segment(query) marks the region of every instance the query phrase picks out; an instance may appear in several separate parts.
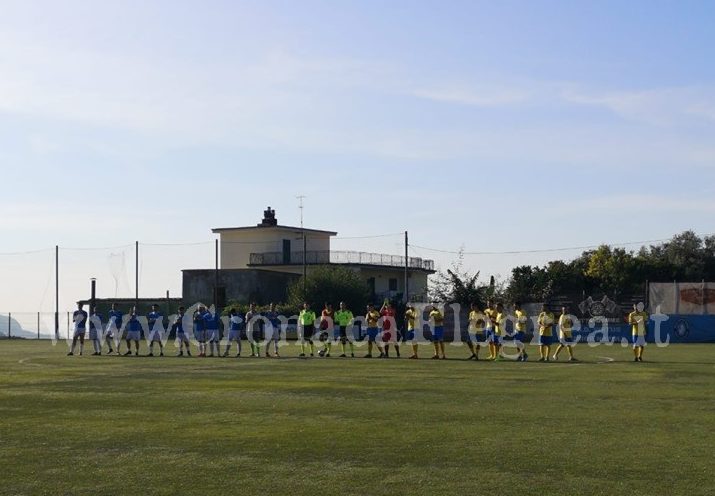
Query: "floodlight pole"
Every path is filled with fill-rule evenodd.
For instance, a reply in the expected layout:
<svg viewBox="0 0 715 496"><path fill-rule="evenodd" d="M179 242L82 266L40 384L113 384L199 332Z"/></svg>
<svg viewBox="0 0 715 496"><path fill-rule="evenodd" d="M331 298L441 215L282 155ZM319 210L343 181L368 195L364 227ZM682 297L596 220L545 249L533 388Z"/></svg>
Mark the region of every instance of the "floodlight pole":
<svg viewBox="0 0 715 496"><path fill-rule="evenodd" d="M135 312L138 312L139 298L139 242L135 240Z"/></svg>
<svg viewBox="0 0 715 496"><path fill-rule="evenodd" d="M404 298L406 305L409 301L409 242L408 231L405 231L404 236L405 259L404 282Z"/></svg>
<svg viewBox="0 0 715 496"><path fill-rule="evenodd" d="M59 341L59 247L57 244L55 247L55 339Z"/></svg>

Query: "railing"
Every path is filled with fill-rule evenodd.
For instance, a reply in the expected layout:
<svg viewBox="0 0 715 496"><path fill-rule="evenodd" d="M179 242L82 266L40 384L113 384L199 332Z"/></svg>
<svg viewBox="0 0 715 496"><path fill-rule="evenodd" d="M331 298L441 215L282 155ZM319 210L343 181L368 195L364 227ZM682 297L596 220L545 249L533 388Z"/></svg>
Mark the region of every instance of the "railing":
<svg viewBox="0 0 715 496"><path fill-rule="evenodd" d="M250 265L257 266L296 265L303 265L305 256L305 264L310 265L345 264L372 265L394 267L405 267L405 257L401 256L372 253L349 251L309 251L307 252L294 252L288 253L278 252L256 253L250 254ZM434 271L434 261L414 257L410 257L408 261L409 268L413 269Z"/></svg>

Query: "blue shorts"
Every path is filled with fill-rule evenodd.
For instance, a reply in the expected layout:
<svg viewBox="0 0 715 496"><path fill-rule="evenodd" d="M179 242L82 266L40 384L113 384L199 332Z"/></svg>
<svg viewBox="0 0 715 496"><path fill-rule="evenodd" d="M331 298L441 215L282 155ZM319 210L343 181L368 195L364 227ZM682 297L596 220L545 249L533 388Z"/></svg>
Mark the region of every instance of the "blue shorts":
<svg viewBox="0 0 715 496"><path fill-rule="evenodd" d="M553 344L553 336L540 336L539 341L541 346L549 346Z"/></svg>
<svg viewBox="0 0 715 496"><path fill-rule="evenodd" d="M523 331L519 331L514 335L513 340L516 342L523 343L525 339L525 334Z"/></svg>
<svg viewBox="0 0 715 496"><path fill-rule="evenodd" d="M574 343L574 340L572 335L566 335L562 334L560 337L560 342L566 345L570 345Z"/></svg>
<svg viewBox="0 0 715 496"><path fill-rule="evenodd" d="M92 328L91 330L90 328L89 334L90 340L96 340L100 339L99 336L98 330L96 328Z"/></svg>
<svg viewBox="0 0 715 496"><path fill-rule="evenodd" d="M176 334L176 338L181 342L187 342L189 341L185 333L183 332L179 332Z"/></svg>
<svg viewBox="0 0 715 496"><path fill-rule="evenodd" d="M379 333L379 328L367 328L368 343L369 342L375 342Z"/></svg>
<svg viewBox="0 0 715 496"><path fill-rule="evenodd" d="M481 344L487 343L489 338L487 334L484 332L478 332L474 334L474 339L476 343Z"/></svg>
<svg viewBox="0 0 715 496"><path fill-rule="evenodd" d="M202 330L195 330L194 333L194 337L198 342L202 343L206 342L206 331Z"/></svg>
<svg viewBox="0 0 715 496"><path fill-rule="evenodd" d="M435 342L443 341L444 339L444 328L441 326L435 326L432 332L432 341Z"/></svg>
<svg viewBox="0 0 715 496"><path fill-rule="evenodd" d="M634 347L645 347L646 345L646 336L642 335L638 336L639 335L636 335L632 336L632 343Z"/></svg>
<svg viewBox="0 0 715 496"><path fill-rule="evenodd" d="M492 334L490 340L491 343L501 346L502 344L502 337L501 335L497 335L493 333Z"/></svg>
<svg viewBox="0 0 715 496"><path fill-rule="evenodd" d="M230 330L228 336L228 340L229 342L236 341L240 340L240 330Z"/></svg>
<svg viewBox="0 0 715 496"><path fill-rule="evenodd" d="M141 337L141 335L140 331L127 331L126 336L126 340L133 341L140 341Z"/></svg>
<svg viewBox="0 0 715 496"><path fill-rule="evenodd" d="M206 334L209 342L218 342L220 341L219 336L219 331L217 330L208 330L210 331L206 331Z"/></svg>
<svg viewBox="0 0 715 496"><path fill-rule="evenodd" d="M414 341L415 337L415 331L413 330L408 330L406 334L405 335L405 341Z"/></svg>

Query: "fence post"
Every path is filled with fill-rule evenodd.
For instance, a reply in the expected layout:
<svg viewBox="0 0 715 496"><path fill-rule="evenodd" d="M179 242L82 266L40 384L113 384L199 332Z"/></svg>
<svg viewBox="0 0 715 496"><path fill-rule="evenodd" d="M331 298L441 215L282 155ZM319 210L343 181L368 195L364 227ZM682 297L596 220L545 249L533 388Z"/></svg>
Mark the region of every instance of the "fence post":
<svg viewBox="0 0 715 496"><path fill-rule="evenodd" d="M12 321L11 316L11 312L8 312L8 339L11 339L12 335L11 334L11 325Z"/></svg>
<svg viewBox="0 0 715 496"><path fill-rule="evenodd" d="M67 338L69 341L70 337L70 315L68 311L67 313Z"/></svg>
<svg viewBox="0 0 715 496"><path fill-rule="evenodd" d="M39 341L40 337L40 312L37 312L37 338Z"/></svg>

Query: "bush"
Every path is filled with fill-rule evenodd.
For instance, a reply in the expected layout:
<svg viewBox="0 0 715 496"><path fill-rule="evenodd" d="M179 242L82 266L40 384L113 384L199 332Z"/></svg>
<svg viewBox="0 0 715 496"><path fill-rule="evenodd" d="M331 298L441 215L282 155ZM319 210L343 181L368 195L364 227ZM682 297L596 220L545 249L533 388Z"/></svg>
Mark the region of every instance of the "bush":
<svg viewBox="0 0 715 496"><path fill-rule="evenodd" d="M325 302L332 303L336 309L340 302L344 301L350 310L357 315L361 312L369 301L369 289L366 282L353 270L343 267L318 267L311 270L304 284L303 277L288 288L288 306L295 308L302 307L303 302L307 301L315 311L322 309Z"/></svg>

